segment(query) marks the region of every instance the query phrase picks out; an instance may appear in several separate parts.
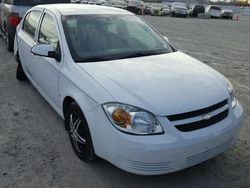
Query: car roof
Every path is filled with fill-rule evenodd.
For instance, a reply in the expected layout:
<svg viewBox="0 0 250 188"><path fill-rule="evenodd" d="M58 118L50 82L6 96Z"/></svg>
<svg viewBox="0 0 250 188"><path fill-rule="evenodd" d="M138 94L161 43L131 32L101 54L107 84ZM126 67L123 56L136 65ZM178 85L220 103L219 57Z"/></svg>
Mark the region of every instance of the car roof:
<svg viewBox="0 0 250 188"><path fill-rule="evenodd" d="M94 5L76 4L51 4L47 5L39 5L34 8L37 8L46 9L52 12L56 11L60 13L62 15L75 15L94 14L120 14L133 15L133 13L117 8L102 6Z"/></svg>

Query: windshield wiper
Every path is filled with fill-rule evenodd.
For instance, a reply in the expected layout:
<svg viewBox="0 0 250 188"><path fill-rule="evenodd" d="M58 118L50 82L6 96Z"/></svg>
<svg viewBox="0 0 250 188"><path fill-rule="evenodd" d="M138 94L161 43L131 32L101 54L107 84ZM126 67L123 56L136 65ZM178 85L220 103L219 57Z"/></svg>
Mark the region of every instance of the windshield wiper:
<svg viewBox="0 0 250 188"><path fill-rule="evenodd" d="M77 63L86 62L92 62L105 61L112 60L112 58L104 57L89 57L85 58L82 58L77 61Z"/></svg>
<svg viewBox="0 0 250 188"><path fill-rule="evenodd" d="M126 55L119 57L118 59L130 58L139 57L145 56L156 55L166 53L166 51L154 51L148 52L150 51L147 51L143 52L139 52Z"/></svg>
<svg viewBox="0 0 250 188"><path fill-rule="evenodd" d="M113 60L129 58L140 57L145 56L156 55L166 53L168 52L164 50L160 50L156 51L149 51L139 52L131 53L124 55L120 55L122 54L118 55L100 56L93 57L79 58L80 59L75 62L79 63L88 62L92 62L105 61Z"/></svg>

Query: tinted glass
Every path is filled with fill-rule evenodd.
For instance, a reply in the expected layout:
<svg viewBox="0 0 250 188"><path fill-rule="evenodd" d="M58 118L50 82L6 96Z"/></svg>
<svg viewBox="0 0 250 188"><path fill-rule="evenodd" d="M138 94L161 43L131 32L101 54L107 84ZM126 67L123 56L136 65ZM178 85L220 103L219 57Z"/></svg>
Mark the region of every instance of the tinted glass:
<svg viewBox="0 0 250 188"><path fill-rule="evenodd" d="M140 2L138 1L129 1L128 4L128 6L139 6L140 4Z"/></svg>
<svg viewBox="0 0 250 188"><path fill-rule="evenodd" d="M17 0L14 2L17 6L18 5L33 6L42 4L46 4L59 3L69 3L72 1L68 0Z"/></svg>
<svg viewBox="0 0 250 188"><path fill-rule="evenodd" d="M173 52L173 48L158 34L150 27L136 16L126 15L73 15L69 16L63 16L62 20L66 37L73 59L77 62L99 61L126 58L137 56L142 56L159 54Z"/></svg>
<svg viewBox="0 0 250 188"><path fill-rule="evenodd" d="M42 22L38 37L38 42L44 44L51 44L56 50L59 46L59 40L56 27L56 24L51 16L47 14L45 14L45 15Z"/></svg>
<svg viewBox="0 0 250 188"><path fill-rule="evenodd" d="M216 6L211 6L211 8L209 9L216 10L221 10L221 8Z"/></svg>
<svg viewBox="0 0 250 188"><path fill-rule="evenodd" d="M196 5L195 8L195 10L197 10L201 11L205 10L204 6L198 5Z"/></svg>
<svg viewBox="0 0 250 188"><path fill-rule="evenodd" d="M39 21L41 14L41 12L37 11L31 11L33 12L28 13L25 18L23 26L23 31L24 31L33 38L35 38L35 34Z"/></svg>
<svg viewBox="0 0 250 188"><path fill-rule="evenodd" d="M180 2L176 2L171 5L173 6L177 6L186 7L186 4Z"/></svg>

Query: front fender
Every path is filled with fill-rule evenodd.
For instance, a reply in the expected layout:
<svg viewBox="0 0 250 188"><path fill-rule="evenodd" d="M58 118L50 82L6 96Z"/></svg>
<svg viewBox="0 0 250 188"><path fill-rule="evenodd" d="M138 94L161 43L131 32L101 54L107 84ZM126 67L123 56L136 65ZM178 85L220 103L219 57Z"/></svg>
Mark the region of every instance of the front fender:
<svg viewBox="0 0 250 188"><path fill-rule="evenodd" d="M63 106L64 100L66 97L70 97L78 104L84 114L90 111L99 105L97 102L82 91L71 82L63 76L59 74L60 96L59 100L60 104L60 108L62 111L63 113Z"/></svg>

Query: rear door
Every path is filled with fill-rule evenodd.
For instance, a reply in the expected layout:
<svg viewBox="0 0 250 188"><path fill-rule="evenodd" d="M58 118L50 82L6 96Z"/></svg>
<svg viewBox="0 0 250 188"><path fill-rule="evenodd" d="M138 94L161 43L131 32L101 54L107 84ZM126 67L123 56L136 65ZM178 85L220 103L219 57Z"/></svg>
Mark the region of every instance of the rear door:
<svg viewBox="0 0 250 188"><path fill-rule="evenodd" d="M3 30L4 31L5 31L4 24L4 22L7 26L7 23L8 17L11 11L12 3L12 1L10 0L1 0L2 4L1 2L1 10L0 14L1 20L1 26Z"/></svg>
<svg viewBox="0 0 250 188"><path fill-rule="evenodd" d="M31 49L36 43L36 39L39 22L42 14L42 12L38 10L34 10L28 13L27 13L23 21L22 27L20 31L18 33L18 48L22 65L27 75L34 81L33 70L33 66L35 62L35 56L31 54Z"/></svg>

